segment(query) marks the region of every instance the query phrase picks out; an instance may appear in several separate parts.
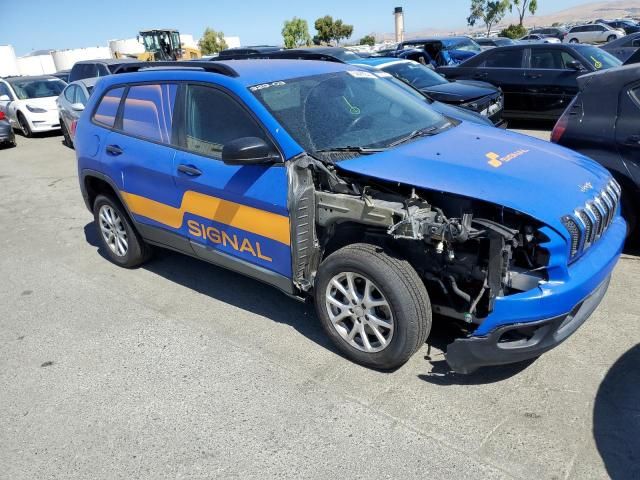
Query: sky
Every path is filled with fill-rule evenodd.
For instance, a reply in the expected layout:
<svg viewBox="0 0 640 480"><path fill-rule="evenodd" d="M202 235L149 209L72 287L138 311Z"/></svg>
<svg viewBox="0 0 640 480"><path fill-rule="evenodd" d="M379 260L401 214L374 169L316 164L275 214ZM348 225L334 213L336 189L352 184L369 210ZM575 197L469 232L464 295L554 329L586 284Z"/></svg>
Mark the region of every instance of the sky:
<svg viewBox="0 0 640 480"><path fill-rule="evenodd" d="M109 40L135 37L138 31L147 28L175 28L198 39L206 27L221 30L228 36L239 36L243 45L258 44L282 44L281 32L283 21L296 16L308 20L311 36L315 33L313 26L315 19L328 14L354 26L353 40L372 32L381 33L393 32L393 8L401 5L405 12L405 29L407 33L428 29L452 29L464 27L471 0L372 0L366 1L344 0L324 0L313 2L274 0L240 0L235 2L210 0L109 0L105 1L51 0L0 0L0 45L12 44L18 56L37 50L107 46ZM540 14L546 14L588 2L588 0L538 0Z"/></svg>

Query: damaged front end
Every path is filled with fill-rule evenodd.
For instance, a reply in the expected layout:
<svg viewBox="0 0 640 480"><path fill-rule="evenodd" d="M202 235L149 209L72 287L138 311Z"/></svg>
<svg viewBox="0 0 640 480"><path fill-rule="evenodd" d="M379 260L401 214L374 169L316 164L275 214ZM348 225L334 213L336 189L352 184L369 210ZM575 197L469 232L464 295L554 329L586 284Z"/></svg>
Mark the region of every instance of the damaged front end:
<svg viewBox="0 0 640 480"><path fill-rule="evenodd" d="M294 272L294 283L302 292L311 289L317 268L322 258L341 247L352 243L363 242L379 245L407 259L425 282L435 313L460 321L467 332L472 332L492 312L497 298L536 288L540 281L547 280L546 271L549 255L542 245L547 240L540 230L541 224L528 216L487 202L439 192L429 191L338 172L334 165L309 156L302 156L289 163L291 184L290 209L292 216Z"/></svg>

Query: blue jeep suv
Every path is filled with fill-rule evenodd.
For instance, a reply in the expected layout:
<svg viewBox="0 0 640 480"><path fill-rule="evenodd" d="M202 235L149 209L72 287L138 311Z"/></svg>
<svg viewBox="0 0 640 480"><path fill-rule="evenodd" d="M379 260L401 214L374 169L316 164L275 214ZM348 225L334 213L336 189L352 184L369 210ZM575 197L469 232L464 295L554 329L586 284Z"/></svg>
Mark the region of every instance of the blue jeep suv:
<svg viewBox="0 0 640 480"><path fill-rule="evenodd" d="M283 60L234 61L143 65L132 72L106 77L99 82L77 127L76 146L80 187L87 207L93 212L103 250L114 263L131 269L148 260L152 246L169 248L242 273L279 288L291 296L314 299L320 321L341 352L354 361L373 368L392 369L402 365L428 338L433 312L461 325L459 337L447 347L446 358L454 372L470 372L481 366L508 363L536 357L563 341L584 322L603 298L625 238L626 226L619 213L620 188L605 169L576 152L525 136L446 117L426 106L419 97L370 71L339 63Z"/></svg>

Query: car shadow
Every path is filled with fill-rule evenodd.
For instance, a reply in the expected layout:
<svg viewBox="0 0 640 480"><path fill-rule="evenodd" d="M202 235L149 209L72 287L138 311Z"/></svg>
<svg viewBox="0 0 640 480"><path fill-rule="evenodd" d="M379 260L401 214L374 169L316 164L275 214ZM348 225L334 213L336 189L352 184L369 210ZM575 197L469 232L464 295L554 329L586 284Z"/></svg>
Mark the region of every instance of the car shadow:
<svg viewBox="0 0 640 480"><path fill-rule="evenodd" d="M609 476L614 480L621 479L640 479L640 343L621 356L608 371L598 390L594 404L593 421L593 434L598 451L604 463Z"/></svg>
<svg viewBox="0 0 640 480"><path fill-rule="evenodd" d="M323 330L316 316L315 309L310 302L304 303L291 298L274 288L250 278L183 254L160 248L156 248L152 259L141 267L175 283L217 300L280 323L288 325L313 342L344 358L343 354L336 349ZM512 365L483 368L472 374L464 375L451 371L443 355L434 353L431 357L424 358L431 363L431 372L418 377L428 382L440 386L457 385L468 385L494 383L514 376L531 364L534 360ZM444 317L434 316L433 325L427 344L441 352L446 351L446 346L462 335L460 328ZM100 245L98 233L93 222L84 226L85 239L104 259L109 260ZM396 370L384 370L383 373L392 373Z"/></svg>
<svg viewBox="0 0 640 480"><path fill-rule="evenodd" d="M277 322L290 326L300 333L320 346L340 355L323 331L312 305L292 298L272 287L256 280L183 254L160 248L155 248L153 257L141 267L170 281L214 299ZM92 221L84 227L86 242L96 248L101 256L108 260L100 245L97 231Z"/></svg>
<svg viewBox="0 0 640 480"><path fill-rule="evenodd" d="M461 385L479 385L499 382L511 378L524 370L537 359L533 359L513 364L483 367L470 374L460 374L452 371L441 352L446 352L447 346L461 336L460 328L450 320L443 317L434 316L433 326L428 343L433 347L437 347L438 353L428 355L424 358L432 365L429 373L417 375L419 378L429 383L442 386Z"/></svg>

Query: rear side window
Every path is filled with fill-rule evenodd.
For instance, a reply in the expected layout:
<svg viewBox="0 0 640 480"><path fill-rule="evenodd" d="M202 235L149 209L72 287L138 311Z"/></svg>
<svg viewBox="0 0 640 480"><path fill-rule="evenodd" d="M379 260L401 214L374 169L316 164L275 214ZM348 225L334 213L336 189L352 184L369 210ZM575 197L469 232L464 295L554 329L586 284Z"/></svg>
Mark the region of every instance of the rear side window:
<svg viewBox="0 0 640 480"><path fill-rule="evenodd" d="M124 105L122 119L122 129L124 133L158 142L171 144L172 120L177 88L177 84L151 84L130 87Z"/></svg>
<svg viewBox="0 0 640 480"><path fill-rule="evenodd" d="M262 138L269 142L264 133L249 114L230 96L218 90L208 87L196 85L188 85L186 93L185 116L186 120L184 142L187 149L197 154L220 158L223 146L230 141L244 137L257 137Z"/></svg>
<svg viewBox="0 0 640 480"><path fill-rule="evenodd" d="M514 49L510 50L495 51L490 54L485 61L485 68L522 68L522 49Z"/></svg>
<svg viewBox="0 0 640 480"><path fill-rule="evenodd" d="M114 126L117 113L122 96L124 92L124 87L120 87L111 90L106 93L101 100L94 114L94 121L108 127L112 127Z"/></svg>

